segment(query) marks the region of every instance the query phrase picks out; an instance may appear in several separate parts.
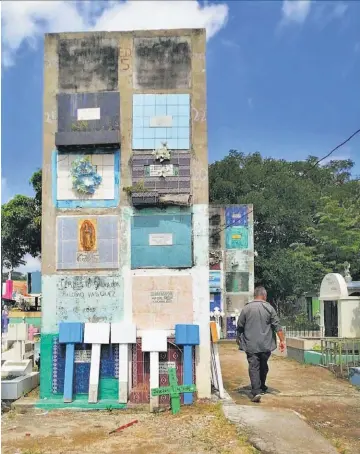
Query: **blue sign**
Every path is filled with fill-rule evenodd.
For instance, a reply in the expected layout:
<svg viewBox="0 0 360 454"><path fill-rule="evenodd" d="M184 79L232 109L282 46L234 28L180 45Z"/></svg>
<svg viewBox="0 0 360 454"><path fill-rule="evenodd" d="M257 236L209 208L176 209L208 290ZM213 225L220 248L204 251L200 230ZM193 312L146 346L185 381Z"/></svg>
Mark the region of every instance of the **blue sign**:
<svg viewBox="0 0 360 454"><path fill-rule="evenodd" d="M210 270L209 273L209 286L210 292L221 292L221 271L214 270Z"/></svg>
<svg viewBox="0 0 360 454"><path fill-rule="evenodd" d="M226 225L229 227L240 226L248 226L248 208L245 204L241 206L234 206L226 207L225 210L225 219Z"/></svg>

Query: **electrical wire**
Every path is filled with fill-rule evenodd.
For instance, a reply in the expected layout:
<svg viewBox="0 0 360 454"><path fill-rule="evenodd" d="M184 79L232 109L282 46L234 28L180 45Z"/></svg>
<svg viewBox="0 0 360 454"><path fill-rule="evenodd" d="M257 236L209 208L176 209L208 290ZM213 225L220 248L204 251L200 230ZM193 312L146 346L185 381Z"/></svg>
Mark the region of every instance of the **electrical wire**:
<svg viewBox="0 0 360 454"><path fill-rule="evenodd" d="M320 163L326 159L337 150L347 143L360 132L360 128L358 130L351 134L349 137L334 148L326 155L314 163L307 171L302 174L302 178L306 176L313 168L317 167L319 163ZM238 218L233 222L229 224L227 224L222 228L214 232L210 235L209 236L210 238L220 233L230 227L238 223L241 219L250 214L255 210L251 209L250 211Z"/></svg>

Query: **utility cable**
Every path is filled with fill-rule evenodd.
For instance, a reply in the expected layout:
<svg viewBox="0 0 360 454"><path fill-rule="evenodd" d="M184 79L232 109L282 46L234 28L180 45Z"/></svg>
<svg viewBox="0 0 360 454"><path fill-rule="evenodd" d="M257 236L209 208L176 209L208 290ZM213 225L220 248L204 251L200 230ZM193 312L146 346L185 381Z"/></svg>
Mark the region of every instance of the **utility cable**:
<svg viewBox="0 0 360 454"><path fill-rule="evenodd" d="M302 174L302 178L304 178L310 171L327 158L337 150L347 143L360 132L360 129L358 129L345 140L338 145L334 148L327 154L323 157L314 163L307 171ZM223 227L209 235L209 237L212 237L220 233L230 227L238 223L241 219L250 214L255 210L253 208L249 211L235 220L235 221L229 224L227 224Z"/></svg>

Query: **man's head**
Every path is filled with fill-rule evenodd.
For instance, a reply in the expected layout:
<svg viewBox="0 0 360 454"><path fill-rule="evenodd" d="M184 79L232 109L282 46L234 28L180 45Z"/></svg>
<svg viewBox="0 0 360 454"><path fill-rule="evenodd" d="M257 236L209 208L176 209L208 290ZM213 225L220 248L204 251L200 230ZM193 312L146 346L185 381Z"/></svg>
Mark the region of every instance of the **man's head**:
<svg viewBox="0 0 360 454"><path fill-rule="evenodd" d="M264 287L260 286L258 287L256 287L254 291L254 298L257 300L261 300L266 301L267 299L267 293Z"/></svg>

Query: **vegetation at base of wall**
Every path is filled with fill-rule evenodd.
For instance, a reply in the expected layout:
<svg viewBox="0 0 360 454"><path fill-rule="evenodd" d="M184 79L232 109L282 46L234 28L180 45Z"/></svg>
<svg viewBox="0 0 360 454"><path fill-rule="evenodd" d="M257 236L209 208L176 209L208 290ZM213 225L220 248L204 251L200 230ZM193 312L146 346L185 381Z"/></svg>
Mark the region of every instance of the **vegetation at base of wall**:
<svg viewBox="0 0 360 454"><path fill-rule="evenodd" d="M300 312L298 313L292 314L288 316L282 317L280 321L282 326L285 326L288 331L318 331L321 327L314 321L309 321L308 316L305 312Z"/></svg>
<svg viewBox="0 0 360 454"><path fill-rule="evenodd" d="M322 279L327 272L339 272L343 274L345 261L351 264L350 270L353 280L360 279L360 182L351 178L351 173L354 163L350 160L333 160L321 166L317 165L318 158L313 156L304 161L288 161L262 157L260 153L244 154L232 149L224 158L209 165L209 192L210 204L252 204L254 208L254 244L257 255L255 259L255 283L267 287L269 297L283 317L292 316L296 300L307 292L317 293ZM31 183L35 191L35 197L18 196L2 206L2 232L3 264L8 268L15 268L24 263L23 256L28 253L35 257L40 254L41 202L41 169L31 177ZM123 189L129 196L136 192L148 192L143 181Z"/></svg>

